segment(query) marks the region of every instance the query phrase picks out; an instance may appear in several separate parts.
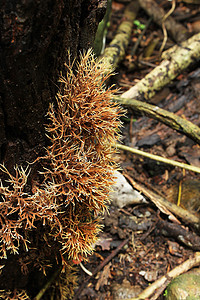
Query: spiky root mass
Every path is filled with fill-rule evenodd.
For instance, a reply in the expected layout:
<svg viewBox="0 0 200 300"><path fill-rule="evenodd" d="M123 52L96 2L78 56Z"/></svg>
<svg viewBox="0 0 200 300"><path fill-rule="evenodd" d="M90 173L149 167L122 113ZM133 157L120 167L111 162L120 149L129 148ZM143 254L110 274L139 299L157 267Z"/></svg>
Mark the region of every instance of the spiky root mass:
<svg viewBox="0 0 200 300"><path fill-rule="evenodd" d="M9 176L9 183L0 187L1 198L0 207L1 216L0 220L1 256L5 258L8 252L18 253L24 246L26 250L34 248L32 234L40 240L42 245L46 243L47 247L58 249L64 270L70 259L78 263L93 252L93 245L101 228L99 224L99 216L106 208L109 198L110 187L113 183L113 172L115 165L113 160L114 144L119 132L120 122L119 118L121 111L119 107L111 101L113 90L105 88L105 82L111 74L105 72L104 62L97 62L91 50L87 52L82 55L79 62L70 62L66 65L67 71L65 76L60 76L60 89L55 104L51 104L48 113L48 124L46 128L47 135L50 142L46 150L46 155L42 158L43 168L39 174L40 182L28 187L27 180L30 171L16 167L14 176L10 174L4 166L0 168ZM39 250L36 256L39 268L45 272L45 266ZM41 233L39 227L43 228Z"/></svg>

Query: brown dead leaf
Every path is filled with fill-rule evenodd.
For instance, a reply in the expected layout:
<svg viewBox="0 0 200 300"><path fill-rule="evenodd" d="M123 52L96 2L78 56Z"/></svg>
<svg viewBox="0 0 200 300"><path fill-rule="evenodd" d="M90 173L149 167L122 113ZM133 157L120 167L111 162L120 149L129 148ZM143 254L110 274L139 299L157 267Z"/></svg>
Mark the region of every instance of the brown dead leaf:
<svg viewBox="0 0 200 300"><path fill-rule="evenodd" d="M106 250L110 250L110 244L112 240L112 238L109 238L105 236L102 234L99 239L95 244L95 246L101 246L101 247L103 251Z"/></svg>
<svg viewBox="0 0 200 300"><path fill-rule="evenodd" d="M112 8L115 12L116 11L120 10L124 8L124 4L113 1L112 4Z"/></svg>
<svg viewBox="0 0 200 300"><path fill-rule="evenodd" d="M179 251L180 246L179 245L178 243L170 241L167 241L169 248L170 255L171 254L176 256Z"/></svg>
<svg viewBox="0 0 200 300"><path fill-rule="evenodd" d="M95 290L98 291L100 287L101 287L105 285L107 285L108 281L108 278L111 277L110 268L112 264L110 261L104 268L100 275L95 287Z"/></svg>
<svg viewBox="0 0 200 300"><path fill-rule="evenodd" d="M184 157L188 163L195 166L200 167L200 149L196 148L188 149L187 147L184 147L180 148L180 151L179 156Z"/></svg>

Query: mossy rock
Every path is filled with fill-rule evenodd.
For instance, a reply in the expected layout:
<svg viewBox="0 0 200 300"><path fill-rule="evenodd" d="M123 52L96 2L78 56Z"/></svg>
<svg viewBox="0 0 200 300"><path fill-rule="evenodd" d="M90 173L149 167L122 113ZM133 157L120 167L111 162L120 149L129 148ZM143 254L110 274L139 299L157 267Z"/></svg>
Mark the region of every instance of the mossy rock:
<svg viewBox="0 0 200 300"><path fill-rule="evenodd" d="M187 273L181 275L176 278L169 284L165 293L166 300L199 300L200 298L200 268L196 269L194 269L194 270Z"/></svg>

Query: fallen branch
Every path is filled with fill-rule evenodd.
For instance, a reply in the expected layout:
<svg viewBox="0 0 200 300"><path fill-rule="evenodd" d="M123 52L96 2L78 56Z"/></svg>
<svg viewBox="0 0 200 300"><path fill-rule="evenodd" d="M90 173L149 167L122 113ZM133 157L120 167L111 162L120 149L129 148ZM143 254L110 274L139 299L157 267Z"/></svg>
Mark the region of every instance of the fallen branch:
<svg viewBox="0 0 200 300"><path fill-rule="evenodd" d="M173 218L173 215L171 215L171 213L175 215L182 219L186 224L190 224L194 226L198 231L200 226L200 222L199 218L188 211L170 202L163 197L151 191L140 184L136 183L132 178L130 179L129 177L130 182L133 187L134 188L139 191L145 196L149 199L164 213L168 215L169 215L169 217Z"/></svg>
<svg viewBox="0 0 200 300"><path fill-rule="evenodd" d="M200 173L200 168L192 165L187 165L189 164L182 163L172 160L156 155L139 150L134 148L119 144L115 144L116 148L122 150L130 152L134 154L140 155L157 161L168 164L185 169L195 172Z"/></svg>
<svg viewBox="0 0 200 300"><path fill-rule="evenodd" d="M176 52L171 52L170 58L163 60L160 65L155 68L134 86L127 91L121 95L121 98L144 99L148 100L152 98L155 94L179 75L185 69L192 64L196 62L200 59L200 32L189 39L179 46L176 47Z"/></svg>
<svg viewBox="0 0 200 300"><path fill-rule="evenodd" d="M200 144L200 128L196 125L187 120L184 119L179 116L178 116L173 113L153 105L137 100L124 98L117 96L116 95L113 99L114 101L126 106L130 106L133 110L141 113L147 116L148 117L152 118L161 122L173 129L179 132L184 134L199 144Z"/></svg>
<svg viewBox="0 0 200 300"><path fill-rule="evenodd" d="M109 45L105 49L103 56L101 57L106 64L108 69L115 70L119 64L123 59L124 58L126 49L129 43L132 31L133 26L133 22L136 17L137 13L139 9L139 5L137 1L132 1L125 9L123 18L124 20L120 25L117 31L115 36Z"/></svg>
<svg viewBox="0 0 200 300"><path fill-rule="evenodd" d="M179 224L171 223L165 220L158 220L157 225L160 229L162 234L165 236L172 237L174 238L186 246L196 251L200 251L200 236L199 236L192 232L188 230L187 230L180 225Z"/></svg>
<svg viewBox="0 0 200 300"><path fill-rule="evenodd" d="M166 288L167 286L171 281L173 279L181 274L185 273L186 272L192 268L199 265L200 263L200 252L196 252L193 256L178 266L173 269L165 275L160 278L154 282L154 283L149 286L141 293L135 298L131 298L128 300L139 300L148 299L158 288L163 287L161 288L165 287Z"/></svg>
<svg viewBox="0 0 200 300"><path fill-rule="evenodd" d="M199 40L199 33L195 34L197 35L193 35L190 39L184 41L179 45L175 45L172 47L163 52L161 56L162 59L167 60L169 59L170 60L172 56L175 57L176 57L177 53L176 55L178 49L180 49L180 47L185 48L189 47L188 46L189 41L193 42L192 43Z"/></svg>

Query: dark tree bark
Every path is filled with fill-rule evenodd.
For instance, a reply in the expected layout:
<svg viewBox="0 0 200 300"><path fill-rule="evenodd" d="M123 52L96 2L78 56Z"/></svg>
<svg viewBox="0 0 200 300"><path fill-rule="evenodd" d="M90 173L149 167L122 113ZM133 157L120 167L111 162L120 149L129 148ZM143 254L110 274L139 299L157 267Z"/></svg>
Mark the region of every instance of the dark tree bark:
<svg viewBox="0 0 200 300"><path fill-rule="evenodd" d="M55 96L57 92L57 83L60 72L64 70L64 63L67 58L67 52L69 48L73 59L77 56L79 52L92 47L97 27L104 15L106 8L106 1L96 0L7 0L1 1L0 20L0 59L1 63L0 74L0 162L5 164L8 170L12 173L15 165L27 166L27 162L32 162L42 153L46 142L44 125L48 122L45 117L50 103L54 102ZM34 290L36 286L41 287L44 281L44 276L33 273L26 276L20 273L17 255L11 255L6 263L6 269L3 277L0 281L0 289L22 289L29 285L29 290Z"/></svg>
<svg viewBox="0 0 200 300"><path fill-rule="evenodd" d="M45 143L44 124L46 121L44 117L47 111L49 103L54 101L55 95L57 91L57 82L59 73L63 70L63 66L67 56L68 48L74 58L79 51L93 46L93 42L97 27L105 12L106 1L86 0L47 0L43 1L37 0L6 0L1 3L0 27L1 35L0 43L1 41L0 57L1 61L0 76L0 158L10 170L16 164L21 164L27 161L33 161L36 157L38 152Z"/></svg>

